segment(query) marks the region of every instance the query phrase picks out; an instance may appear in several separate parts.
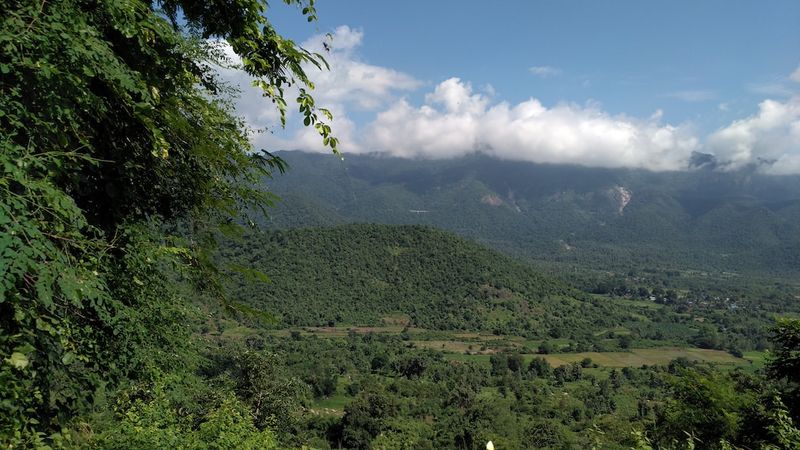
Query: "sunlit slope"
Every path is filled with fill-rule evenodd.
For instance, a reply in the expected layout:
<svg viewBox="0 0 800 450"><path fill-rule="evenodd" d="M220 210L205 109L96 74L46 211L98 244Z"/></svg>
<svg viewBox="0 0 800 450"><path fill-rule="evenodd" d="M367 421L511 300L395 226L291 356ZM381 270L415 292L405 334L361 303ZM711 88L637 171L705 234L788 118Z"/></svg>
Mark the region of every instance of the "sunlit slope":
<svg viewBox="0 0 800 450"><path fill-rule="evenodd" d="M561 336L593 336L593 332L619 325L628 319L628 313L617 306L593 299L537 272L525 264L447 232L420 226L347 225L338 227L293 229L248 237L225 248L226 258L238 264L255 267L269 275L271 282L267 284L234 283L233 296L238 300L278 316L280 326L379 325L387 318L405 317L411 326L431 329L488 331L536 337Z"/></svg>

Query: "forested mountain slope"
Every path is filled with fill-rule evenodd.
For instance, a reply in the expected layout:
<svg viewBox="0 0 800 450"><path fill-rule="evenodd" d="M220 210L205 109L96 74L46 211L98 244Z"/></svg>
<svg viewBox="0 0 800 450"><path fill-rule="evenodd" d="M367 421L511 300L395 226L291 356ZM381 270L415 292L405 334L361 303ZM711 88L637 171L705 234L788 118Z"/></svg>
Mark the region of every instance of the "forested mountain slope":
<svg viewBox="0 0 800 450"><path fill-rule="evenodd" d="M324 326L333 324L378 325L386 317L407 317L411 326L433 329L458 329L474 331L492 331L542 337L555 333L574 333L589 335L591 331L620 325L626 321L626 315L607 302L593 301L586 295L544 276L522 263L447 232L420 226L349 225L336 227L296 229L251 236L228 245L224 252L227 259L241 265L258 268L269 275L271 282L267 284L237 283L232 291L234 297L255 307L276 314L282 325Z"/></svg>
<svg viewBox="0 0 800 450"><path fill-rule="evenodd" d="M280 155L292 166L288 174L269 181L269 187L285 200L272 213L271 226L280 228L362 222L430 225L451 230L511 254L545 262L601 269L635 269L731 271L778 275L795 275L800 267L800 177L780 177L761 175L751 171L723 172L701 166L694 171L657 173L639 170L590 168L503 161L480 155L451 160L423 161L349 154L343 162L332 156L283 151Z"/></svg>

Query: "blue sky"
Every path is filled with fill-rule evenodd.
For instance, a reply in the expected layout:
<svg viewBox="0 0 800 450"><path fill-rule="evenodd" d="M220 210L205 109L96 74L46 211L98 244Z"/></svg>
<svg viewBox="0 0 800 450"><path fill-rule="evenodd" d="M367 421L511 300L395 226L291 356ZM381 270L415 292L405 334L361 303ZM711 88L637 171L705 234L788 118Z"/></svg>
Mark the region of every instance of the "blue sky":
<svg viewBox="0 0 800 450"><path fill-rule="evenodd" d="M319 83L317 98L331 101L351 151L389 151L401 156L446 157L488 148L502 157L549 162L576 162L591 165L618 165L670 170L684 166L691 151L716 153L737 167L763 157L800 168L800 117L795 117L800 107L800 1L506 1L405 1L401 2L317 0L319 21L309 25L295 9L276 4L267 14L280 32L313 48L323 33L333 32L335 50L330 59L338 73ZM506 135L520 134L516 140L492 138L483 123L504 119L515 122L528 121L531 127L506 130ZM314 147L293 127L265 141L273 146ZM421 138L408 144L423 149L395 148L383 125ZM445 142L425 138L436 133L453 137ZM379 87L362 88L378 77L384 81ZM340 95L327 95L332 86L342 91ZM599 157L590 156L592 148L601 148ZM653 158L664 160L656 165L646 161ZM472 104L467 110L453 105ZM777 113L783 121L770 121ZM466 138L457 137L465 129Z"/></svg>
<svg viewBox="0 0 800 450"><path fill-rule="evenodd" d="M662 108L666 120L702 119L703 126L718 127L737 114L754 112L765 90L775 90L800 62L800 1L677 1L661 2L633 1L528 1L506 2L465 1L407 1L390 3L371 0L322 1L318 2L319 23L309 25L290 8L275 8L275 25L298 42L318 32L328 32L343 24L364 31L365 38L360 54L371 63L400 70L432 84L456 75L478 86L492 84L500 98L518 102L532 96L545 102L598 100L610 112L644 116ZM529 71L530 67L554 67L560 74L539 78ZM728 103L729 114L720 114L719 103Z"/></svg>

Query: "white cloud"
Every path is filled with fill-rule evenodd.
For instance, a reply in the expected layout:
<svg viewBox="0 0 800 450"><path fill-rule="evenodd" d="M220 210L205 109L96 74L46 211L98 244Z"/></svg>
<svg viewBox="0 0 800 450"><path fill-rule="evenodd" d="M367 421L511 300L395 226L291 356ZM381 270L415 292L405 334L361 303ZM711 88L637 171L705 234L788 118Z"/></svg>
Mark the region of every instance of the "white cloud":
<svg viewBox="0 0 800 450"><path fill-rule="evenodd" d="M776 174L800 174L800 96L794 96L785 101L767 100L760 103L758 112L750 117L736 121L712 134L708 140L707 147L716 154L717 159L729 169L737 169L750 164L757 164L762 172Z"/></svg>
<svg viewBox="0 0 800 450"><path fill-rule="evenodd" d="M363 32L346 26L335 29L329 51L323 47L324 35L316 36L302 44L308 49L324 53L331 65L329 73L308 69L318 88L313 93L319 105L327 107L334 113L334 130L343 151L353 153L382 152L401 157L430 158L448 158L479 152L506 159L547 163L569 163L589 166L643 168L651 170L687 170L693 151L713 153L722 167L734 170L754 163L766 174L800 174L800 96L784 83L750 86L754 90L783 99L763 101L755 114L717 130L702 143L689 124L664 124L660 109L646 119L610 114L595 103L580 104L562 103L545 107L536 97L517 103L494 100L494 89L489 84L477 91L467 82L454 77L441 82L425 95L421 105L401 96L416 90L423 84L410 75L388 68L369 64L359 58L358 51L363 42ZM221 76L244 92L236 102L237 111L253 129L278 124L278 113L270 101L262 97L259 90L250 86L250 80L240 69L220 69ZM295 127L275 134L262 133L252 136L256 148L326 151L314 129ZM688 101L712 100L714 91L675 91L666 95ZM560 74L560 69L540 65L530 70L541 77ZM374 114L370 122L362 126L349 117L355 111ZM799 67L789 78L800 82ZM234 63L238 61L229 47L225 48ZM718 108L727 112L729 103L719 103ZM287 99L294 99L296 92L286 92Z"/></svg>
<svg viewBox="0 0 800 450"><path fill-rule="evenodd" d="M300 126L292 130L274 134L263 134L252 141L257 148L265 148L273 150L300 150L312 152L330 153L331 149L322 145L322 139L313 127L304 127ZM338 104L324 104L334 115L333 128L334 134L341 142L340 149L345 152L359 153L365 151L357 138L359 130L356 124L348 117L346 107Z"/></svg>
<svg viewBox="0 0 800 450"><path fill-rule="evenodd" d="M312 93L317 104L330 110L334 115L334 125L337 137L349 143L349 150L357 149L357 145L349 134L355 132L355 124L346 116L349 110L371 111L384 107L396 99L396 94L416 89L422 84L410 75L391 69L369 64L360 60L355 53L363 41L363 32L346 26L340 26L332 34L332 40L322 34L314 36L300 45L306 49L322 54L330 65L330 70L319 71L311 65L304 67L314 82L315 88ZM275 127L279 122L279 114L272 102L262 96L260 89L251 86L251 78L243 71L233 68L226 68L219 71L223 79L241 90L241 95L234 100L237 112L253 130L263 130L267 127ZM310 150L326 151L321 144L321 140L315 130L304 127L295 131L281 132L278 137L269 132L261 132L253 135L253 143L258 148L264 147L273 149L286 148L300 148ZM291 101L297 96L296 87L286 91L285 97L289 103L288 113L290 125L296 109ZM240 60L226 43L220 43L223 49L234 64L240 64Z"/></svg>
<svg viewBox="0 0 800 450"><path fill-rule="evenodd" d="M237 113L242 116L251 128L262 128L279 123L279 113L270 100L263 97L261 88L252 87L252 78L241 69L241 58L236 54L228 43L224 41L214 41L229 61L229 67L218 68L218 72L221 78L239 91L239 95L234 100Z"/></svg>
<svg viewBox="0 0 800 450"><path fill-rule="evenodd" d="M535 75L544 78L560 75L562 72L562 70L554 67L548 66L534 66L529 68L530 72Z"/></svg>
<svg viewBox="0 0 800 450"><path fill-rule="evenodd" d="M416 108L403 99L378 115L375 121L368 126L363 148L405 157L448 158L478 151L502 158L547 163L569 163L606 167L636 167L657 170L677 170L686 167L692 152L698 149L698 141L685 128L660 124L658 115L646 121L608 114L595 105L559 104L549 109L533 98L514 105L504 102L491 105L486 97L472 92L471 86L455 77L439 84L432 94L428 94L424 105Z"/></svg>
<svg viewBox="0 0 800 450"><path fill-rule="evenodd" d="M319 104L342 103L364 110L373 110L385 105L398 92L411 91L416 89L422 84L410 75L388 68L372 65L359 60L356 51L363 43L363 31L340 25L332 34L333 38L330 44L330 51L326 53L323 47L326 37L322 35L314 36L302 44L303 48L323 54L331 66L331 70L314 73L313 79L316 85L315 99Z"/></svg>
<svg viewBox="0 0 800 450"><path fill-rule="evenodd" d="M486 108L488 101L486 97L480 94L473 94L471 86L467 83L463 83L457 78L451 78L436 86L434 92L426 95L425 99L427 103L436 104L441 104L446 108L447 112L456 114L461 113L477 114Z"/></svg>

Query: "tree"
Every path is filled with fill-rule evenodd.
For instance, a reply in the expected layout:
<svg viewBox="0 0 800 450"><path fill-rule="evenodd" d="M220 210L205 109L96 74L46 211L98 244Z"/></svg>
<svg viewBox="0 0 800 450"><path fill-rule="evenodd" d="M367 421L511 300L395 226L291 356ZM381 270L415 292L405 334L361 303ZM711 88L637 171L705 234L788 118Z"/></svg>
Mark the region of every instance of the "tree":
<svg viewBox="0 0 800 450"><path fill-rule="evenodd" d="M509 355L507 365L508 363L508 369L515 373L519 372L523 369L524 365L524 359L522 355L518 353L514 353Z"/></svg>
<svg viewBox="0 0 800 450"><path fill-rule="evenodd" d="M286 87L298 86L298 105L304 124L315 127L324 143L335 151L339 143L321 117L332 118L326 110L317 108L308 92L314 87L303 67L326 67L324 59L281 37L265 17L265 0L233 0L228 2L115 0L59 0L44 2L11 0L4 3L0 39L0 291L0 441L23 447L43 440L91 402L98 388L115 385L129 377L150 375L155 367L189 365L180 348L188 341L185 327L174 325L191 313L173 282L193 277L198 287L222 298L210 252L218 232L234 233L240 224L254 224L254 214L274 199L256 184L275 170L283 170L283 162L265 151L254 152L248 141L248 128L233 112L227 97L232 90L217 78L215 66L229 66L221 47L228 44L242 60L242 67L280 111L282 124L286 119ZM290 5L298 5L310 22L316 18L313 0L283 0Z"/></svg>
<svg viewBox="0 0 800 450"><path fill-rule="evenodd" d="M233 390L242 401L250 407L250 414L255 425L262 429L268 426L280 432L290 432L299 422L302 409L302 402L307 396L309 386L297 379L286 374L276 355L264 352L244 350L229 354L220 355L223 361L219 366L225 368L228 376L233 382Z"/></svg>
<svg viewBox="0 0 800 450"><path fill-rule="evenodd" d="M668 442L685 437L687 433L703 443L715 443L723 439L731 441L736 437L741 421L741 414L744 405L752 401L752 393L739 391L729 378L720 374L707 375L692 369L682 369L677 377L671 379L672 396L670 400L657 415L657 431L662 442Z"/></svg>
<svg viewBox="0 0 800 450"><path fill-rule="evenodd" d="M360 449L369 449L371 441L382 431L386 428L386 420L394 415L396 407L391 397L380 391L363 392L352 402L346 406L342 420L342 439L347 448Z"/></svg>
<svg viewBox="0 0 800 450"><path fill-rule="evenodd" d="M509 370L509 359L508 355L502 353L498 353L490 356L491 374L494 376L502 375L506 373L507 370Z"/></svg>
<svg viewBox="0 0 800 450"><path fill-rule="evenodd" d="M555 421L543 419L537 419L528 424L524 431L526 442L534 448L562 448L568 441L566 434L562 426Z"/></svg>
<svg viewBox="0 0 800 450"><path fill-rule="evenodd" d="M550 364L542 357L536 357L531 360L529 365L528 370L533 376L543 378L549 378L551 375L553 370Z"/></svg>
<svg viewBox="0 0 800 450"><path fill-rule="evenodd" d="M700 348L709 349L714 349L719 348L721 342L719 335L715 329L709 326L703 326L692 339L693 344Z"/></svg>
<svg viewBox="0 0 800 450"><path fill-rule="evenodd" d="M780 319L772 331L772 340L775 346L774 354L767 367L767 371L770 378L785 383L784 394L784 400L796 421L800 421L800 319Z"/></svg>
<svg viewBox="0 0 800 450"><path fill-rule="evenodd" d="M180 412L180 407L171 403L166 393L168 386L162 381L149 389L153 398L135 400L121 421L109 430L95 430L94 448L108 448L137 450L143 448L179 448L196 450L212 448L261 449L279 449L274 433L267 429L257 430L248 411L235 398L223 397L220 402L205 413L199 426Z"/></svg>
<svg viewBox="0 0 800 450"><path fill-rule="evenodd" d="M633 337L629 334L624 334L620 336L618 340L618 344L620 349L629 349L633 341Z"/></svg>

